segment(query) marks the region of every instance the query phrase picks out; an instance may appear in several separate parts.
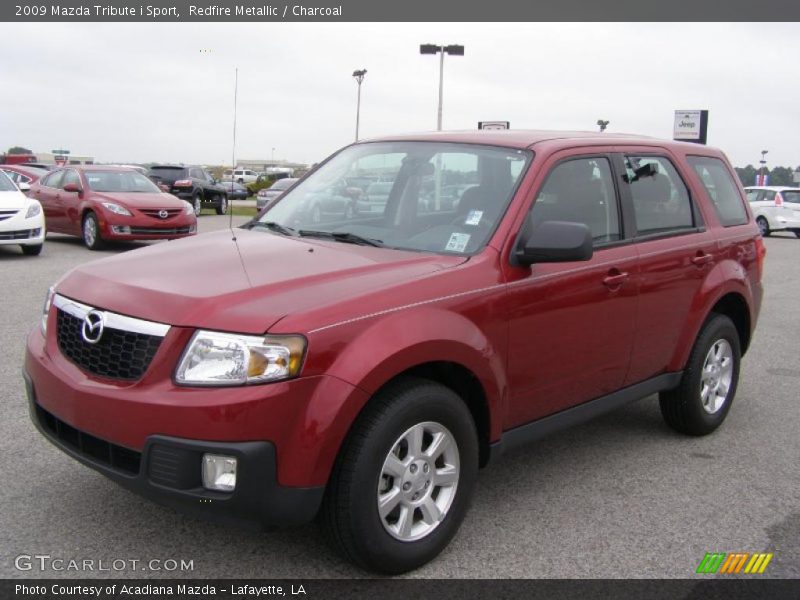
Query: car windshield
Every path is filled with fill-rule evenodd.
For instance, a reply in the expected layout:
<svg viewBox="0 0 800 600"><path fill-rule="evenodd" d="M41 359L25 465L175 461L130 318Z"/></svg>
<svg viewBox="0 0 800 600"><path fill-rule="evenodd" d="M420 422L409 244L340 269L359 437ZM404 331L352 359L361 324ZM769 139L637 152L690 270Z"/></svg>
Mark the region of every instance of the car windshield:
<svg viewBox="0 0 800 600"><path fill-rule="evenodd" d="M150 179L135 171L86 171L85 175L89 188L96 192L119 193L159 193L160 191Z"/></svg>
<svg viewBox="0 0 800 600"><path fill-rule="evenodd" d="M532 156L530 151L469 144L430 142L371 142L348 147L333 157L311 174L291 187L274 206L259 216L255 226L264 231L330 239L335 241L450 254L472 254L485 245L499 222Z"/></svg>
<svg viewBox="0 0 800 600"><path fill-rule="evenodd" d="M4 171L0 171L0 191L15 191L18 189L10 178Z"/></svg>

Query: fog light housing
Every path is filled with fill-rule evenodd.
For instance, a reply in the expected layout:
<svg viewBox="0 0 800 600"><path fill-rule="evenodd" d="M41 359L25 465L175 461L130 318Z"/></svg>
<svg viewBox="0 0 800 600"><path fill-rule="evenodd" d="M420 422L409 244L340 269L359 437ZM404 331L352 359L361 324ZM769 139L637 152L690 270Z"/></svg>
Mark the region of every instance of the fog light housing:
<svg viewBox="0 0 800 600"><path fill-rule="evenodd" d="M113 233L118 234L130 234L131 230L129 226L122 226L112 225L112 229Z"/></svg>
<svg viewBox="0 0 800 600"><path fill-rule="evenodd" d="M203 487L210 490L229 492L235 490L236 482L237 458L228 456L211 454L207 453L203 455L202 468L202 477Z"/></svg>

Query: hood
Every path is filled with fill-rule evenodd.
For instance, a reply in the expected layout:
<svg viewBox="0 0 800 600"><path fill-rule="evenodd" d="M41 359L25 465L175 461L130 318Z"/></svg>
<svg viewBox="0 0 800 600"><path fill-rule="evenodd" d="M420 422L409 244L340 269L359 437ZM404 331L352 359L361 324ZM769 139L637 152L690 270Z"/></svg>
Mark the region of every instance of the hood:
<svg viewBox="0 0 800 600"><path fill-rule="evenodd" d="M9 210L18 210L27 207L31 202L31 200L25 196L22 192L14 190L8 191L0 191L0 209Z"/></svg>
<svg viewBox="0 0 800 600"><path fill-rule="evenodd" d="M185 203L171 194L161 193L122 193L100 192L93 192L92 196L94 200L101 202L114 202L129 207L137 209L174 208L183 208Z"/></svg>
<svg viewBox="0 0 800 600"><path fill-rule="evenodd" d="M229 230L163 243L92 262L74 269L57 287L58 293L93 306L145 319L174 325L258 334L266 331L284 316L352 300L369 293L418 278L435 271L460 264L467 259L457 256L443 256L362 246L307 238L291 238L267 232L235 229L235 240Z"/></svg>

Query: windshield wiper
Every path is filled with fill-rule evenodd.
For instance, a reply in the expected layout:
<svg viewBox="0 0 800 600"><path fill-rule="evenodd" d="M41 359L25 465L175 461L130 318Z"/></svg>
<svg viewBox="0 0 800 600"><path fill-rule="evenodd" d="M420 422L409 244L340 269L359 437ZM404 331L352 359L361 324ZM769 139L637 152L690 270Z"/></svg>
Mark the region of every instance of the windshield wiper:
<svg viewBox="0 0 800 600"><path fill-rule="evenodd" d="M265 222L253 220L248 223L244 226L248 229L253 229L258 227L262 227L283 235L289 236L293 236L297 235L294 229L282 225L273 221L267 221Z"/></svg>
<svg viewBox="0 0 800 600"><path fill-rule="evenodd" d="M336 241L378 247L384 247L382 240L364 237L348 232L335 232L306 230L299 230L298 235L306 237L316 237L332 239Z"/></svg>

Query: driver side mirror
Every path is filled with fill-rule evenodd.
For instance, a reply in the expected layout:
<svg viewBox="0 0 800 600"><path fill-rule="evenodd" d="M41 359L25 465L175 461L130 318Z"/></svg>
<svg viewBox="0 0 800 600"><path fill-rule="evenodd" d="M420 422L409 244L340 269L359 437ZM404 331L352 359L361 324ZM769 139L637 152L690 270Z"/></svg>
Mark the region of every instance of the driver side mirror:
<svg viewBox="0 0 800 600"><path fill-rule="evenodd" d="M79 184L75 183L68 183L64 185L63 189L65 192L76 193L81 194L83 190L82 189Z"/></svg>
<svg viewBox="0 0 800 600"><path fill-rule="evenodd" d="M589 261L593 255L593 241L591 232L588 226L582 223L561 221L544 221L533 227L528 226L524 229L516 249L512 256L512 263L516 266L528 266L535 263L547 263L581 261Z"/></svg>
<svg viewBox="0 0 800 600"><path fill-rule="evenodd" d="M18 189L22 192L27 192L31 190L29 183L20 181L18 184Z"/></svg>

